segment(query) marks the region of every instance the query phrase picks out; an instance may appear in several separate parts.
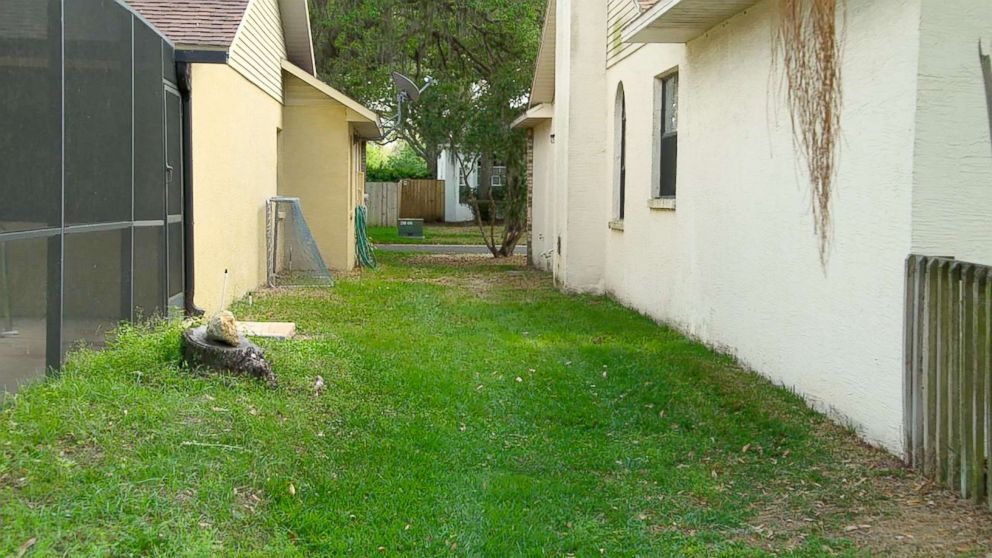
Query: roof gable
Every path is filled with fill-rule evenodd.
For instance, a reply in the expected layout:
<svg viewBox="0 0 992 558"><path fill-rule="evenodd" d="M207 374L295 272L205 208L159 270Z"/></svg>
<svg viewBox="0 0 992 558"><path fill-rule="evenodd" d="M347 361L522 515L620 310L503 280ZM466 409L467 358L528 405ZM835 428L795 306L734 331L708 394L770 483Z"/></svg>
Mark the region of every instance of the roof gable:
<svg viewBox="0 0 992 558"><path fill-rule="evenodd" d="M180 48L230 49L242 25L249 6L255 0L126 0L138 12ZM286 56L293 63L311 73L315 72L314 52L310 25L308 0L278 0L285 46Z"/></svg>
<svg viewBox="0 0 992 558"><path fill-rule="evenodd" d="M186 46L224 48L230 47L244 16L249 0L128 0L132 7L177 45Z"/></svg>

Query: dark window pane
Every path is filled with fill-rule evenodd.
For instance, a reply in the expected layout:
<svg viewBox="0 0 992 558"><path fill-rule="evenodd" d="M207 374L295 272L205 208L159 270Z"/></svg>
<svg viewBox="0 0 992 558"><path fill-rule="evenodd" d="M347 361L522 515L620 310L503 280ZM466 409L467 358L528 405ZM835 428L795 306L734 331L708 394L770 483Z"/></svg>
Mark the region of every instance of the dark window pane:
<svg viewBox="0 0 992 558"><path fill-rule="evenodd" d="M168 263L169 267L168 272L168 294L170 298L182 293L184 289L183 225L181 221L177 223L170 223L168 226Z"/></svg>
<svg viewBox="0 0 992 558"><path fill-rule="evenodd" d="M165 246L164 227L140 227L134 229L134 274L133 278L134 314L136 318L144 319L163 315L165 296Z"/></svg>
<svg viewBox="0 0 992 558"><path fill-rule="evenodd" d="M130 288L127 280L130 270L130 229L70 234L65 236L63 292L63 352L80 343L92 346L102 346L107 331L113 328L120 322L130 318Z"/></svg>
<svg viewBox="0 0 992 558"><path fill-rule="evenodd" d="M168 195L168 214L173 215L182 214L182 160L181 143L182 139L181 120L181 104L180 99L176 94L166 93L166 102L167 144L167 164L171 170L167 173Z"/></svg>
<svg viewBox="0 0 992 558"><path fill-rule="evenodd" d="M13 392L19 383L44 376L46 361L46 337L48 238L0 242L0 395L5 391Z"/></svg>
<svg viewBox="0 0 992 558"><path fill-rule="evenodd" d="M73 224L125 221L131 219L131 14L113 0L74 0L65 3L65 95L66 115L65 162L66 168L65 185L66 223Z"/></svg>
<svg viewBox="0 0 992 558"><path fill-rule="evenodd" d="M660 196L676 196L677 156L677 134L661 138L661 169Z"/></svg>
<svg viewBox="0 0 992 558"><path fill-rule="evenodd" d="M60 225L61 215L61 55L60 4L59 0L1 0L0 5L0 200L0 232L40 229Z"/></svg>
<svg viewBox="0 0 992 558"><path fill-rule="evenodd" d="M158 34L136 19L135 24L134 84L135 136L134 154L135 158L134 212L136 220L161 220L165 218L164 105L161 63L163 43Z"/></svg>

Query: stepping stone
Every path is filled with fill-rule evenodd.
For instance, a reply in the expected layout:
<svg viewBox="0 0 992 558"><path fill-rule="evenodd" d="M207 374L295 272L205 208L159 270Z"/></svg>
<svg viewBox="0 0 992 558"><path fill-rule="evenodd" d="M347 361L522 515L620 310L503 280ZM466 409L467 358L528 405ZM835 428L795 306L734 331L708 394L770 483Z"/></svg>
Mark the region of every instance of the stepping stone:
<svg viewBox="0 0 992 558"><path fill-rule="evenodd" d="M238 322L239 331L243 336L280 339L288 339L294 337L296 333L296 327L295 323L283 322Z"/></svg>

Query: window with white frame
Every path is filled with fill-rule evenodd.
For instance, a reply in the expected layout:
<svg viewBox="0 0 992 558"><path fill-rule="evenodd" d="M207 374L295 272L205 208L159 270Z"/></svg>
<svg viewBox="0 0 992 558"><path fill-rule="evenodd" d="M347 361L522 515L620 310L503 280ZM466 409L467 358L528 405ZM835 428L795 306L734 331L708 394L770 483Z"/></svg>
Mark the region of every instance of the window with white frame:
<svg viewBox="0 0 992 558"><path fill-rule="evenodd" d="M656 79L656 97L657 113L654 170L655 177L654 194L655 198L675 198L677 182L678 122L678 98L679 78L678 73L674 72L663 76Z"/></svg>
<svg viewBox="0 0 992 558"><path fill-rule="evenodd" d="M495 165L492 167L491 182L491 187L498 188L504 186L506 183L507 170L506 166L502 165Z"/></svg>

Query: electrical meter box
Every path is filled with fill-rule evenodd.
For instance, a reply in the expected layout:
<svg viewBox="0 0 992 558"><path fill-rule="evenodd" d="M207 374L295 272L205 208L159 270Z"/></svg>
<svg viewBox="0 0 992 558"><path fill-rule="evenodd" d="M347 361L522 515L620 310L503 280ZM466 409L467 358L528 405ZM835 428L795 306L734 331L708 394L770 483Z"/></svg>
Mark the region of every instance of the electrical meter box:
<svg viewBox="0 0 992 558"><path fill-rule="evenodd" d="M400 237L407 238L424 238L424 219L412 219L402 218L398 220L398 233Z"/></svg>

